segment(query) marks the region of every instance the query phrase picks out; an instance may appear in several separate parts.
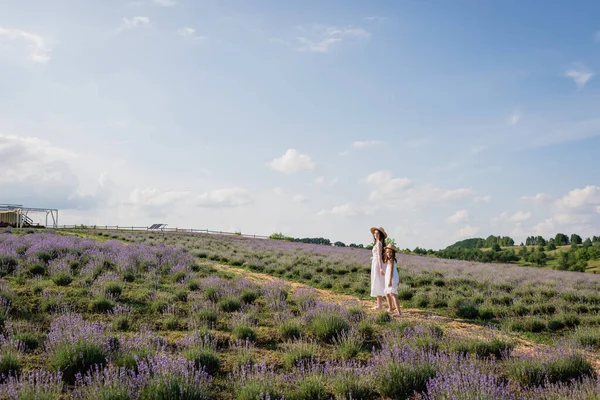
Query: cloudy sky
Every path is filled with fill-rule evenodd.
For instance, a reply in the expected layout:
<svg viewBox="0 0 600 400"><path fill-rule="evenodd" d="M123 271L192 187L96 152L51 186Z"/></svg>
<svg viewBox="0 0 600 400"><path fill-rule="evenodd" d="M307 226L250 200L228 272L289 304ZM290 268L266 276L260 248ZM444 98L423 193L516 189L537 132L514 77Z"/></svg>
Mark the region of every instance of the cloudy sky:
<svg viewBox="0 0 600 400"><path fill-rule="evenodd" d="M346 242L368 243L371 225L383 225L402 247L442 248L461 238L493 234L511 235L519 242L529 235L553 235L558 231L600 235L600 77L600 5L595 1L578 1L576 7L562 0L506 1L389 1L367 2L330 1L78 0L0 0L0 202L61 208L61 223L140 225L167 223L170 227L203 228L261 234L280 232L294 236L321 236Z"/></svg>

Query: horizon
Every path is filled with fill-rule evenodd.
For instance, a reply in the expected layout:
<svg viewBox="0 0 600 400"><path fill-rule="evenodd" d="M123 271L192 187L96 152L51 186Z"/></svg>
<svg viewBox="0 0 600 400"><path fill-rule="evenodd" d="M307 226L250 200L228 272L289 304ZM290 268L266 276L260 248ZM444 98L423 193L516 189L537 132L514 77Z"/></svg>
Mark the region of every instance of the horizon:
<svg viewBox="0 0 600 400"><path fill-rule="evenodd" d="M594 168L600 148L599 87L596 71L600 68L600 3L582 0L576 9L561 1L483 3L470 0L464 8L443 2L427 3L382 1L375 4L334 1L285 4L267 0L256 3L177 0L83 2L30 0L3 4L0 29L0 202L60 209L60 224L151 226L161 221L173 227L202 228L266 235L278 232L298 238L321 237L346 243L369 244L371 226L383 226L400 248L442 249L460 240L495 235L512 237L518 244L530 236L552 237L559 232L590 237L600 234L600 183Z"/></svg>

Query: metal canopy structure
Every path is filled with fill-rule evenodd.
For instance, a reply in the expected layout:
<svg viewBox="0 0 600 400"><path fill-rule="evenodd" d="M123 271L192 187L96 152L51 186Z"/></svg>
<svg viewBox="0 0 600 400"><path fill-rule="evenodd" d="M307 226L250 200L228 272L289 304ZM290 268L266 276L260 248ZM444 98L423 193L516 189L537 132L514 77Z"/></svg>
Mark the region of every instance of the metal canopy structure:
<svg viewBox="0 0 600 400"><path fill-rule="evenodd" d="M45 222L44 227L51 227L55 228L58 227L58 209L44 208L24 207L23 205L15 204L0 204L0 222L17 228L21 228L31 226L43 226L39 224L35 224L29 214L38 213L45 214Z"/></svg>

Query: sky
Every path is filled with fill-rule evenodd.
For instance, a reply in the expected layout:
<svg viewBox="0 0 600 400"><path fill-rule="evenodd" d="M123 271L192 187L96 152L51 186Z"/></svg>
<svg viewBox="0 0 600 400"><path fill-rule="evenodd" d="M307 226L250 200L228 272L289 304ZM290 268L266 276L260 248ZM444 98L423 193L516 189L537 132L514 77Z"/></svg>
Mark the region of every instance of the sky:
<svg viewBox="0 0 600 400"><path fill-rule="evenodd" d="M279 232L296 237L323 237L348 243L370 243L370 226L382 226L401 248L443 248L462 238L507 235L520 242L530 235L554 236L557 232L600 235L600 77L600 4L596 1L431 1L392 1L362 2L334 1L74 0L0 0L0 202L61 209L59 224L85 224L143 226L164 222L169 227L207 229L263 235Z"/></svg>

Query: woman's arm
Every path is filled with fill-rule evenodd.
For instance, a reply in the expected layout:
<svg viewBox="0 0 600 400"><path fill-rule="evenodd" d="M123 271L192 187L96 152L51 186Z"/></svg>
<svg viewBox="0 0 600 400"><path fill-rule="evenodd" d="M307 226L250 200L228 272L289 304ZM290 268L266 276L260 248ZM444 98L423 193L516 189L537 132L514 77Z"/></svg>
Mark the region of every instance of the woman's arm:
<svg viewBox="0 0 600 400"><path fill-rule="evenodd" d="M385 276L385 272L383 268L383 262L381 252L382 254L382 244L379 240L377 243L377 253L379 269L381 274Z"/></svg>

